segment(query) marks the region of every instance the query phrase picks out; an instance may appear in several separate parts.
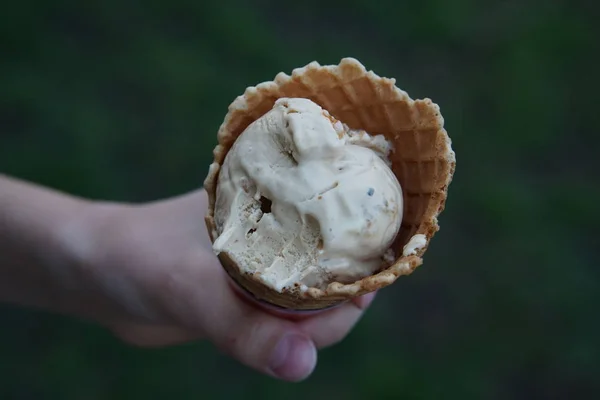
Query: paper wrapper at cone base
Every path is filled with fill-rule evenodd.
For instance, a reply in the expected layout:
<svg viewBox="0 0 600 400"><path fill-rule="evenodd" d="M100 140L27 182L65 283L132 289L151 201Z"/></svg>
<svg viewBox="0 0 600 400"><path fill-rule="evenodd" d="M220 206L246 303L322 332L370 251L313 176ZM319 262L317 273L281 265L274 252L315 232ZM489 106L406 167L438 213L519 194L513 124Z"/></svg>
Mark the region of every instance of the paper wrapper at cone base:
<svg viewBox="0 0 600 400"><path fill-rule="evenodd" d="M244 273L225 253L218 255L222 265L234 280L258 299L287 309L298 310L322 309L390 285L400 276L409 274L422 263L422 257L435 233L439 230L437 217L444 209L448 188L454 173L456 161L439 107L429 99L413 100L403 91L396 87L394 79L380 77L352 58L343 58L339 65L323 66L313 62L304 67L293 70L291 76L280 72L273 81L250 87L232 103L218 133L218 144L214 150L214 159L204 185L209 197L209 209L205 218L210 237L213 242L218 235L214 219L214 208L216 200L216 188L220 167L237 137L253 122L268 112L279 98L306 98L312 100L352 129L361 129L372 135L382 134L392 143L393 149L389 156L392 168L403 189L404 211L401 228L392 246L396 259L391 265L382 263L381 271L350 284L332 283L324 290L312 288L303 293L299 288L278 292L264 285L251 274ZM414 234L424 234L427 243L411 255L403 256L403 248Z"/></svg>

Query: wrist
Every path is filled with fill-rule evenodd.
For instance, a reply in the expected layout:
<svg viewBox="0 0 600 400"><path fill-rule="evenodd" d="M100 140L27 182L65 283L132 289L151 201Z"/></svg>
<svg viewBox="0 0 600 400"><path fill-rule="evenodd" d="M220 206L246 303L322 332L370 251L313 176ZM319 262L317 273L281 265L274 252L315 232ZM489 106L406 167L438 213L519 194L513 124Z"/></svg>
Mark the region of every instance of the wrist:
<svg viewBox="0 0 600 400"><path fill-rule="evenodd" d="M0 301L89 318L98 318L114 312L115 308L101 291L97 290L98 256L98 240L108 223L108 216L122 206L90 201L35 184L0 175Z"/></svg>
<svg viewBox="0 0 600 400"><path fill-rule="evenodd" d="M144 246L144 237L148 231L142 222L148 219L145 206L102 202L89 202L63 226L59 233L61 244L70 275L66 281L70 286L66 291L78 294L80 308L73 310L78 314L110 326L122 321L149 322L158 318L152 311L143 284L146 274L144 269L135 268L134 254L140 254L140 246Z"/></svg>
<svg viewBox="0 0 600 400"><path fill-rule="evenodd" d="M106 232L119 206L109 203L90 201L84 201L71 213L55 231L55 238L61 256L60 261L65 272L64 279L65 284L74 287L78 287L87 280L88 275L95 275L94 271L102 268L99 256L102 252L99 248L107 235Z"/></svg>
<svg viewBox="0 0 600 400"><path fill-rule="evenodd" d="M106 294L104 289L105 273L106 268L104 255L107 251L106 244L110 242L109 238L118 213L124 206L105 202L82 200L55 230L55 238L58 255L52 262L50 268L54 273L55 280L62 296L58 296L57 311L75 315L102 323L106 323L120 316L120 309Z"/></svg>

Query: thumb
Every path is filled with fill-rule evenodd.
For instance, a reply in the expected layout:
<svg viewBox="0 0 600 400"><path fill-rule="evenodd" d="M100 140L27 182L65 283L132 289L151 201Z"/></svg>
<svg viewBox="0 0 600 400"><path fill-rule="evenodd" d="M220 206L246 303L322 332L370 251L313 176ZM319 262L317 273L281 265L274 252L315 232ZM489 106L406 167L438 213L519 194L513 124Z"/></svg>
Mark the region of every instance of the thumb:
<svg viewBox="0 0 600 400"><path fill-rule="evenodd" d="M221 325L208 336L218 347L237 360L259 371L278 378L289 381L300 381L308 377L314 370L317 360L317 352L314 344L310 337L294 328L286 327L285 323L260 311L253 310L242 318L230 324Z"/></svg>
<svg viewBox="0 0 600 400"><path fill-rule="evenodd" d="M200 314L202 330L206 337L220 349L242 363L265 374L288 381L300 381L306 378L313 372L317 362L317 351L312 339L293 322L273 316L241 300L234 292L223 273L210 274L210 282L204 281L206 290L200 292L210 295L210 299L200 300L197 304L203 305Z"/></svg>

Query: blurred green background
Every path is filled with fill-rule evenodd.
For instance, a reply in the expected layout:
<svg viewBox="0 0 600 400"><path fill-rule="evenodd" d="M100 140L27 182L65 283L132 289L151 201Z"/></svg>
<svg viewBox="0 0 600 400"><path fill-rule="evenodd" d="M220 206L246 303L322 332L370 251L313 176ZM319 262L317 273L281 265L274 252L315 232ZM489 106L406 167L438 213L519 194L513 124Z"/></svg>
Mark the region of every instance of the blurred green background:
<svg viewBox="0 0 600 400"><path fill-rule="evenodd" d="M392 77L414 98L430 97L440 105L458 158L457 171L440 227L421 269L382 292L365 318L343 343L320 354L320 366L309 380L298 385L277 382L242 367L203 342L164 350L143 350L126 347L100 328L55 315L3 306L0 310L0 399L162 399L166 398L357 399L534 399L592 398L600 392L600 270L599 199L600 144L598 106L599 6L591 1L476 1L472 0L279 2L230 0L206 1L89 2L59 0L5 2L0 13L0 171L81 195L114 200L143 201L175 195L199 187L205 177L217 131L231 101L247 87L316 60L325 65L351 55L382 76Z"/></svg>

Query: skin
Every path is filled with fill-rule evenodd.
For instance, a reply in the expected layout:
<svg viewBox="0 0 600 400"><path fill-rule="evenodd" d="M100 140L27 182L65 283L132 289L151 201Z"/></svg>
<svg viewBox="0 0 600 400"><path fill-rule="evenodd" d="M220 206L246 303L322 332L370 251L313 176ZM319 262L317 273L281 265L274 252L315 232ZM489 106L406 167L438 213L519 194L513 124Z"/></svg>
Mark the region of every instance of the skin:
<svg viewBox="0 0 600 400"><path fill-rule="evenodd" d="M207 193L202 189L173 198L144 204L130 204L103 202L79 198L0 174L0 301L70 315L100 324L129 344L146 347L164 347L191 341L208 340L225 353L247 366L272 377L288 381L301 381L312 373L317 363L317 350L336 344L346 337L374 298L373 293L321 314L296 321L274 316L242 299L232 288L212 249L203 219L207 204Z"/></svg>

